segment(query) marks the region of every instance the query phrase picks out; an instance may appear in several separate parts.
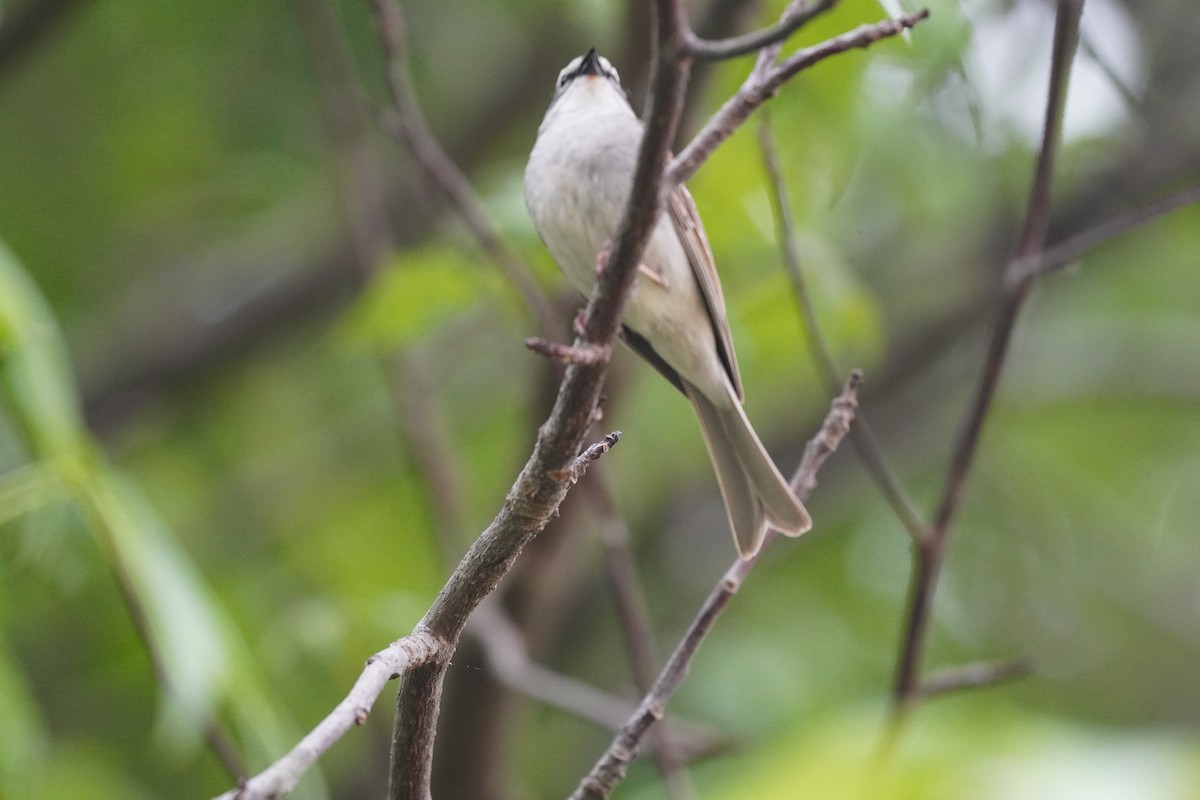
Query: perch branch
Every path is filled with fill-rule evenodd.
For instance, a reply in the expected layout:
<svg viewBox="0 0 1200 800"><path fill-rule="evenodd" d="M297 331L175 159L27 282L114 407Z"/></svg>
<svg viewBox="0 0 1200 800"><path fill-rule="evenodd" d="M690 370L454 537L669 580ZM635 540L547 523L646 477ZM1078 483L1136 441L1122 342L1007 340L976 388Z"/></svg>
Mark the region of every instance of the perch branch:
<svg viewBox="0 0 1200 800"><path fill-rule="evenodd" d="M597 407L606 365L569 364L550 418L542 425L533 453L510 492L499 515L472 546L421 623L455 645L470 614L506 574L527 542L547 524L571 483L553 478L571 468ZM670 142L678 125L689 62L679 58L683 10L674 2L661 0L656 4L657 24L656 56L643 136L631 191L605 272L597 281L587 307L581 344L611 348L616 338L620 318L649 234L662 209L662 176ZM430 794L431 761L445 661L440 660L405 674L398 693L389 796L393 800L427 800Z"/></svg>

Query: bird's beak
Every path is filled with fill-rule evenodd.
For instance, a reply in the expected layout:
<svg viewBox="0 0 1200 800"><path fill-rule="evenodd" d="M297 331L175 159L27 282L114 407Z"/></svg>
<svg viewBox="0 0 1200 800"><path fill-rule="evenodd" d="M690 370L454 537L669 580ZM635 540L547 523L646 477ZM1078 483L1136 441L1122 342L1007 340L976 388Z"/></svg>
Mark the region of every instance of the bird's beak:
<svg viewBox="0 0 1200 800"><path fill-rule="evenodd" d="M579 67L578 74L583 75L602 75L602 70L600 60L595 48L593 46L584 57Z"/></svg>

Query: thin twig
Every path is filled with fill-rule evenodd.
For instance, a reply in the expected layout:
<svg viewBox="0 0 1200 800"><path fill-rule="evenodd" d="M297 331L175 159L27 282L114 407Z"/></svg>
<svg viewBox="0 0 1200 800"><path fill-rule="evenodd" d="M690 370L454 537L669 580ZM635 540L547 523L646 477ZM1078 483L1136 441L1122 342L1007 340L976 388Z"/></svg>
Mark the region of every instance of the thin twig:
<svg viewBox="0 0 1200 800"><path fill-rule="evenodd" d="M833 7L838 0L819 0L811 5L807 2L793 3L776 24L761 30L722 40L705 40L689 30L685 37L685 52L695 58L705 60L720 60L748 54L783 41L812 19Z"/></svg>
<svg viewBox="0 0 1200 800"><path fill-rule="evenodd" d="M717 112L671 163L668 169L668 180L673 186L686 181L706 158L746 120L753 111L774 95L784 83L798 73L829 57L857 48L865 48L884 38L892 37L918 24L929 16L928 9L872 24L867 24L822 43L798 51L781 63L765 68L757 67L746 80L735 95L725 102Z"/></svg>
<svg viewBox="0 0 1200 800"><path fill-rule="evenodd" d="M554 672L531 661L522 640L522 635L515 622L489 599L477 609L466 630L482 644L490 668L500 682L512 689L548 705L558 708L608 730L616 730L628 716L632 704L573 678Z"/></svg>
<svg viewBox="0 0 1200 800"><path fill-rule="evenodd" d="M432 376L424 354L414 347L401 351L387 366L401 428L410 455L414 462L428 498L434 533L448 568L461 551L463 537L470 532L464 519L465 495L461 470L442 410L438 404Z"/></svg>
<svg viewBox="0 0 1200 800"><path fill-rule="evenodd" d="M653 724L664 716L667 703L685 677L702 642L758 560L760 554L750 559L737 559L709 594L636 712L622 727L606 751L582 780L571 796L571 800L603 800L609 797L636 756L642 739ZM806 500L816 483L816 473L849 430L857 407L857 390L861 383L861 374L854 372L840 395L835 399L822 427L809 443L792 483L799 499ZM768 532L767 544L775 537L775 531Z"/></svg>
<svg viewBox="0 0 1200 800"><path fill-rule="evenodd" d="M1096 226L1047 249L1042 253L1036 269L1040 276L1063 268L1093 248L1187 205L1200 202L1200 186L1192 186L1127 214Z"/></svg>
<svg viewBox="0 0 1200 800"><path fill-rule="evenodd" d="M1042 141L1033 178L1029 205L1016 255L1007 267L1000 306L977 388L954 447L944 487L928 540L915 549L904 635L902 640L893 694L893 714L902 714L902 708L920 697L920 662L927 636L931 607L953 522L960 507L985 420L988 416L1020 311L1038 275L1037 264L1046 239L1055 160L1070 69L1073 61L1083 0L1059 0Z"/></svg>
<svg viewBox="0 0 1200 800"><path fill-rule="evenodd" d="M411 634L393 643L367 660L363 671L346 697L288 753L255 777L241 783L239 787L220 796L219 800L268 800L282 797L291 791L308 768L349 730L364 723L371 708L387 683L408 670L442 657L447 644L425 629L419 628Z"/></svg>
<svg viewBox="0 0 1200 800"><path fill-rule="evenodd" d="M807 336L811 356L829 391L836 391L840 371L818 320L801 263L787 191L779 166L768 114L764 113L760 128L760 143L775 211L776 225L784 262ZM887 462L864 413L860 408L851 435L857 451L872 478L912 539L919 543L928 537L928 527L895 473Z"/></svg>
<svg viewBox="0 0 1200 800"><path fill-rule="evenodd" d="M565 364L597 365L606 364L611 360L611 348L597 345L569 345L536 337L527 337L524 343L527 348L552 360Z"/></svg>
<svg viewBox="0 0 1200 800"><path fill-rule="evenodd" d="M409 75L405 19L396 0L371 0L377 21L380 39L387 62L387 80L392 106L382 121L386 130L405 144L430 181L445 194L481 247L496 264L537 322L539 330L548 333L556 329L556 315L534 278L531 269L506 243L490 222L482 202L466 177L431 132L425 120Z"/></svg>
<svg viewBox="0 0 1200 800"><path fill-rule="evenodd" d="M988 662L969 664L939 671L923 680L920 689L921 696L927 699L935 696L965 689L990 686L1027 676L1033 672L1034 666L1031 659L1019 659L1010 661L995 663Z"/></svg>
<svg viewBox="0 0 1200 800"><path fill-rule="evenodd" d="M316 72L323 119L335 157L337 186L349 236L351 264L360 285L370 279L376 272L394 245L388 214L386 194L370 144L367 105L334 10L328 0L296 0L295 9L311 51Z"/></svg>
<svg viewBox="0 0 1200 800"><path fill-rule="evenodd" d="M510 689L551 707L558 709L610 731L616 731L635 710L633 703L623 698L614 696L583 682L548 669L531 660L517 624L499 605L490 598L479 607L468 625L467 632L481 643L491 671L500 682ZM714 753L727 746L728 740L713 730L689 723L686 730L679 730L679 755L686 761Z"/></svg>
<svg viewBox="0 0 1200 800"><path fill-rule="evenodd" d="M560 476L554 473L548 473L552 479L561 479L575 483L580 479L591 465L618 443L622 435L620 431L613 431L605 436L602 440L589 446L579 455L570 469Z"/></svg>

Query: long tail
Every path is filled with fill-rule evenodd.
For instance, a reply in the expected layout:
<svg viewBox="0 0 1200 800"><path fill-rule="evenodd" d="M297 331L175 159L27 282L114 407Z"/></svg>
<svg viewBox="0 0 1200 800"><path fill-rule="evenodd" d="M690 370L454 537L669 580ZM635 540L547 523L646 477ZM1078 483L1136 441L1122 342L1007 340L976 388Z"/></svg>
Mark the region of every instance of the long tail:
<svg viewBox="0 0 1200 800"><path fill-rule="evenodd" d="M686 392L696 411L724 501L738 551L742 558L750 558L759 552L769 526L788 536L797 536L812 528L811 517L776 467L755 433L740 404L732 395L730 408L719 408L693 387L685 384Z"/></svg>

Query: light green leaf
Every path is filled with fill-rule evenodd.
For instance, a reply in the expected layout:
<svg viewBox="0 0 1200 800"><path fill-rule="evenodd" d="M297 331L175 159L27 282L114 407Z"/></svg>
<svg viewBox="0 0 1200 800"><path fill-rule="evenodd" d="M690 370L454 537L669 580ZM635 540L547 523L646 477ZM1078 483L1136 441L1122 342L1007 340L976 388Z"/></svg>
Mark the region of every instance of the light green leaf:
<svg viewBox="0 0 1200 800"><path fill-rule="evenodd" d="M493 275L480 269L461 249L450 246L431 246L417 251L407 251L377 276L345 321L342 332L350 342L388 348L407 346L425 339L442 326L482 304L487 298L501 294Z"/></svg>
<svg viewBox="0 0 1200 800"><path fill-rule="evenodd" d="M28 445L37 457L78 454L83 448L84 435L68 356L54 319L37 289L9 250L0 241L0 395L11 407L16 423L28 439Z"/></svg>
<svg viewBox="0 0 1200 800"><path fill-rule="evenodd" d="M32 698L32 694L18 666L12 659L4 642L0 640L0 744L0 797L24 797L29 795L31 786L45 765L50 747L48 735Z"/></svg>

